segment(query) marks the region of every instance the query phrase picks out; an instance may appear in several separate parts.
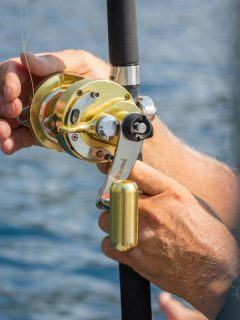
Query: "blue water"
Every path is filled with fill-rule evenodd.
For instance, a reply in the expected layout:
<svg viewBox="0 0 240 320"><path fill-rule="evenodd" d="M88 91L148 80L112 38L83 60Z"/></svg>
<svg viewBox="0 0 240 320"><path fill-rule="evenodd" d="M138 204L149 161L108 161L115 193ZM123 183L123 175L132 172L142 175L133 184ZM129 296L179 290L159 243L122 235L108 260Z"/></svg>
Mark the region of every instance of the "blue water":
<svg viewBox="0 0 240 320"><path fill-rule="evenodd" d="M95 199L104 177L92 166L63 154L59 154L35 147L28 150L23 150L10 157L0 155L0 320L80 320L105 320L120 319L117 264L102 255L100 245L103 234L98 228L97 221L99 213L95 207ZM239 167L239 130L237 125L239 118L238 106L239 102L238 85L239 81L238 20L239 0L181 0L151 1L138 1L139 36L142 67L142 92L151 95L157 104L159 117L178 135L194 147L227 162L234 167ZM29 50L34 52L59 50L66 48L83 48L107 59L106 12L105 1L93 0L84 1L76 0L31 0L29 4ZM20 0L0 0L0 61L19 54L21 50L20 15ZM153 288L153 299L154 319L164 319L158 310L157 301L158 289Z"/></svg>

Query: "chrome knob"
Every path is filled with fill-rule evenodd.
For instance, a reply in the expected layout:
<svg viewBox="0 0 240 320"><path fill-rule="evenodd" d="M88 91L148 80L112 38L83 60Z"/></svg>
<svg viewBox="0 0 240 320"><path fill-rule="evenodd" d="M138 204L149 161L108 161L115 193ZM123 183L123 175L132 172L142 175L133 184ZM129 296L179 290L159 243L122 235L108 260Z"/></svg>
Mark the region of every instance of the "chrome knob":
<svg viewBox="0 0 240 320"><path fill-rule="evenodd" d="M117 132L119 123L118 122L116 118L110 115L106 116L104 116L98 120L96 127L96 131L99 137L100 137L105 140L110 140L116 133Z"/></svg>
<svg viewBox="0 0 240 320"><path fill-rule="evenodd" d="M147 117L151 122L154 119L157 112L155 105L153 101L150 97L146 96L141 96L140 98L139 96L137 103L139 107Z"/></svg>

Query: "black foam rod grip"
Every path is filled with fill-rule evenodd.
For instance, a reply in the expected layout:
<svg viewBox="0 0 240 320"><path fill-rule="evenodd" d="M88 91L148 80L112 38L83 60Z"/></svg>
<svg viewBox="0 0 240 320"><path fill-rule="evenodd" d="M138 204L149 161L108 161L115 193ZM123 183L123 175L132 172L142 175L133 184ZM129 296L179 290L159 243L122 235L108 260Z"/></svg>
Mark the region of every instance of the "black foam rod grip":
<svg viewBox="0 0 240 320"><path fill-rule="evenodd" d="M114 66L125 66L138 64L139 60L138 49L137 28L136 9L135 0L107 0L108 22L109 53L110 63Z"/></svg>
<svg viewBox="0 0 240 320"><path fill-rule="evenodd" d="M122 320L152 320L151 299L150 289L150 285L149 281L145 279L128 266L120 263L119 267L120 275L121 297L121 306Z"/></svg>

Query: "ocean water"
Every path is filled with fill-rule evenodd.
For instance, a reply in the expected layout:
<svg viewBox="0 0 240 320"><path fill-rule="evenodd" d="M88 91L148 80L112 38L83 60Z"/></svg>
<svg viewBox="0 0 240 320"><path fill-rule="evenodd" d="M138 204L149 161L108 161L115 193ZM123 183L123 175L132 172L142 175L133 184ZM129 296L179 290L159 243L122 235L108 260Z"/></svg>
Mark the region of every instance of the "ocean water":
<svg viewBox="0 0 240 320"><path fill-rule="evenodd" d="M99 229L97 223L99 213L95 207L95 199L104 178L94 166L87 164L63 154L54 153L39 147L35 147L10 156L0 155L0 320L107 320L120 319L118 274L116 263L108 259L101 253L100 244L104 235ZM181 0L142 1L138 0L139 39L141 66L142 93L150 95L155 100L160 118L179 136L192 146L202 151L226 162L235 168L239 166L239 73L239 19L238 15L240 4L239 0ZM54 51L69 48L82 48L107 59L107 39L106 6L105 1L95 0L50 0L28 0L29 22L26 28L29 38L28 49L33 52ZM0 61L19 55L22 50L20 26L21 1L15 0L0 0ZM158 288L152 287L154 319L164 319L157 306Z"/></svg>

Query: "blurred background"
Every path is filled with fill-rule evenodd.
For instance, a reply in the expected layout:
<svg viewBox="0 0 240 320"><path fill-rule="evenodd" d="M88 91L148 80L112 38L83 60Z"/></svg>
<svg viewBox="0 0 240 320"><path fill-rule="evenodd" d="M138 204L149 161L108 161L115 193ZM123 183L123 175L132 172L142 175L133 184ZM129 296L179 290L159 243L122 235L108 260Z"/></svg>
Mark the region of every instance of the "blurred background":
<svg viewBox="0 0 240 320"><path fill-rule="evenodd" d="M28 150L23 150L10 157L0 154L0 320L105 320L120 319L118 272L117 264L103 256L100 249L101 238L105 235L98 229L97 222L99 213L95 207L95 198L104 179L95 167L66 156L35 147ZM239 44L239 24L240 0L162 0L142 1L138 0L139 41L141 61L142 93L149 95L155 100L160 118L180 137L195 148L226 162L234 168L238 170L240 149L239 138ZM24 32L29 34L28 50L33 52L52 51L71 48L88 50L105 59L108 57L106 11L105 1L94 0L28 0L29 19L28 28L24 17ZM21 0L1 0L0 15L0 61L19 55L22 50L21 35ZM157 302L158 288L152 287L154 319L159 320L164 318L158 310Z"/></svg>

